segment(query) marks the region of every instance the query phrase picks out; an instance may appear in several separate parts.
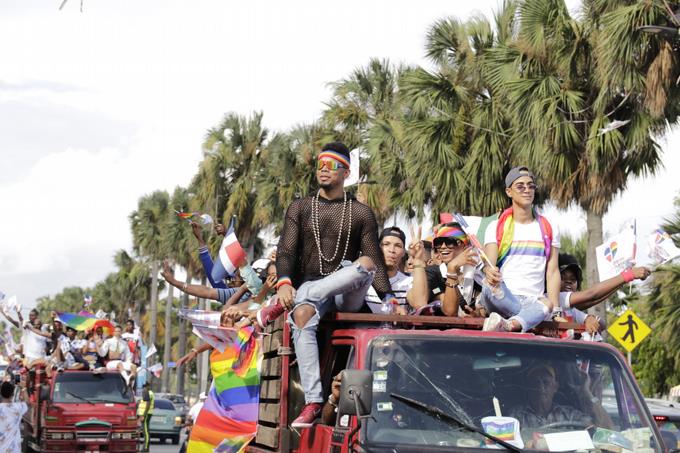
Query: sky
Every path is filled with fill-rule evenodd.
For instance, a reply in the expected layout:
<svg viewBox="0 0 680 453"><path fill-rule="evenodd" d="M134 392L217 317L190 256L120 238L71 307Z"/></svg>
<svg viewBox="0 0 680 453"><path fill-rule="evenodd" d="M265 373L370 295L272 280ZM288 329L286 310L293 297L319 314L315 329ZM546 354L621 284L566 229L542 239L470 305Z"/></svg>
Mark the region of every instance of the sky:
<svg viewBox="0 0 680 453"><path fill-rule="evenodd" d="M79 0L69 0L59 12L60 0L4 0L0 6L0 158L0 204L4 214L0 229L0 292L16 295L23 307L31 307L37 297L54 294L68 286L91 286L113 270L112 258L116 250L131 247L128 217L140 197L155 190L189 184L201 158L201 144L207 129L217 124L225 113L263 111L265 125L274 132L317 120L330 93L328 83L341 79L373 57L386 58L395 63L430 65L423 55L427 29L435 20L451 15L465 20L473 14L490 15L499 2L495 0L459 1L348 0L341 2L251 0L246 2L148 0L143 2L128 0L85 0L81 14ZM650 178L635 180L613 204L604 220L605 232L615 232L626 219L638 218L639 233L650 230L672 212L672 201L680 188L680 183L669 170L680 167L680 133L674 132L663 142L665 170ZM577 234L585 230L585 215L577 210L552 213L561 230ZM573 0L567 3L574 9L579 3Z"/></svg>

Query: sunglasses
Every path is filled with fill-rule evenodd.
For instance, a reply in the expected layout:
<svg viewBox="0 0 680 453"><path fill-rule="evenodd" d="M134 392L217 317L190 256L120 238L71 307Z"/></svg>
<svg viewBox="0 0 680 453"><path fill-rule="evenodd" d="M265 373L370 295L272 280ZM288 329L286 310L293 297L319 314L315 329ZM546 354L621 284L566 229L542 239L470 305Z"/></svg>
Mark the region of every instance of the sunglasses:
<svg viewBox="0 0 680 453"><path fill-rule="evenodd" d="M518 191L518 192L531 191L535 191L537 187L537 185L533 183L526 184L519 183L514 186L514 189Z"/></svg>
<svg viewBox="0 0 680 453"><path fill-rule="evenodd" d="M332 159L326 159L322 160L318 160L317 170L322 170L326 168L330 171L336 171L340 169L344 169L347 168L336 160Z"/></svg>
<svg viewBox="0 0 680 453"><path fill-rule="evenodd" d="M446 247L446 248L453 249L461 246L464 243L458 239L454 238L442 238L436 240L436 244L433 244L435 250L440 250Z"/></svg>

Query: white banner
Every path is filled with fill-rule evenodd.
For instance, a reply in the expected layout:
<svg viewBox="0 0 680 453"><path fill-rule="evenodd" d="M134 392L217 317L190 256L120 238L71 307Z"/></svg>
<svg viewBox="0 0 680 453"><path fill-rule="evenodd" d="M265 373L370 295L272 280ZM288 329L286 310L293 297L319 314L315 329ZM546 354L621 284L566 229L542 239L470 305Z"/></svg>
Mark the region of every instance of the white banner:
<svg viewBox="0 0 680 453"><path fill-rule="evenodd" d="M680 256L680 249L676 247L670 235L661 229L657 229L648 237L649 253L649 257L653 260L656 265L670 261Z"/></svg>
<svg viewBox="0 0 680 453"><path fill-rule="evenodd" d="M598 270L600 282L614 277L618 275L626 269L632 267L636 262L636 237L635 220L628 224L617 234L612 237L604 243L596 248L596 254Z"/></svg>

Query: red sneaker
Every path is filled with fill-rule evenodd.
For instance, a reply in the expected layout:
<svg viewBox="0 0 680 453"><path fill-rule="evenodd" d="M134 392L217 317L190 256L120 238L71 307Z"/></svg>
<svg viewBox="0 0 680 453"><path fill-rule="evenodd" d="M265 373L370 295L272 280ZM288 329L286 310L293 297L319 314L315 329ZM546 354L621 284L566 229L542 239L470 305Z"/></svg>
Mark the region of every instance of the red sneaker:
<svg viewBox="0 0 680 453"><path fill-rule="evenodd" d="M290 426L297 429L303 428L307 428L311 427L316 419L320 416L322 409L322 403L311 403L305 405L302 410L299 416L292 422Z"/></svg>
<svg viewBox="0 0 680 453"><path fill-rule="evenodd" d="M264 328L271 323L281 315L286 309L276 300L269 305L259 310L256 315L257 322L261 328Z"/></svg>

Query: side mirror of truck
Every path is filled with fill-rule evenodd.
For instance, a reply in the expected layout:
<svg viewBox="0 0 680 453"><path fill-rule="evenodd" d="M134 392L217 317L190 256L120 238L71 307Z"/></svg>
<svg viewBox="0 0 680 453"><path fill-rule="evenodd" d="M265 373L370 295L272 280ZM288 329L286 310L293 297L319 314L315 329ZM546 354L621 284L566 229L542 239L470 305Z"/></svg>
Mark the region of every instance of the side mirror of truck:
<svg viewBox="0 0 680 453"><path fill-rule="evenodd" d="M338 407L338 416L347 415L365 416L371 414L372 402L372 384L373 378L370 370L342 370L341 389Z"/></svg>
<svg viewBox="0 0 680 453"><path fill-rule="evenodd" d="M39 397L41 401L48 401L50 398L50 390L51 390L49 385L42 385L40 389L40 392Z"/></svg>

